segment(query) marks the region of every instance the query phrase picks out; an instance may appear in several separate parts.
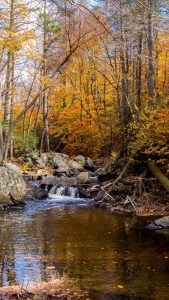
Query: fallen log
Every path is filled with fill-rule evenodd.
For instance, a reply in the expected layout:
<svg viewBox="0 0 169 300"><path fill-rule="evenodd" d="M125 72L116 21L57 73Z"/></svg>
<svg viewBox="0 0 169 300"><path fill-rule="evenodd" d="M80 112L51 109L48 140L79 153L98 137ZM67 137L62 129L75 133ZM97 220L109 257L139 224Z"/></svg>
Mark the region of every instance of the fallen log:
<svg viewBox="0 0 169 300"><path fill-rule="evenodd" d="M148 166L152 174L160 183L168 192L169 190L169 180L162 172L157 166L155 162L153 160L149 160L148 162Z"/></svg>
<svg viewBox="0 0 169 300"><path fill-rule="evenodd" d="M116 180L112 182L112 181L104 186L103 189L104 190L109 187L113 188L118 183L125 173L133 161L134 160L130 158L127 162L119 176L115 179Z"/></svg>

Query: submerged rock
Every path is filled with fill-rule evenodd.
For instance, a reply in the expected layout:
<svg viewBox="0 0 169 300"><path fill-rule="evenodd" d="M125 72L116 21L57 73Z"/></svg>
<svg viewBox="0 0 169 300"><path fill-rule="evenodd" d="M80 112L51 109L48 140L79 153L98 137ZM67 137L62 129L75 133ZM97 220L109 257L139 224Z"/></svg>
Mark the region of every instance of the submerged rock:
<svg viewBox="0 0 169 300"><path fill-rule="evenodd" d="M33 187L35 188L31 187L33 188L28 188L27 191L25 198L24 196L25 201L35 200L39 200L44 199L48 197L48 191L43 190L39 188Z"/></svg>
<svg viewBox="0 0 169 300"><path fill-rule="evenodd" d="M158 230L165 229L169 229L169 216L165 216L165 217L160 218L149 224L148 223L147 229L152 230Z"/></svg>
<svg viewBox="0 0 169 300"><path fill-rule="evenodd" d="M0 167L0 205L11 205L18 204L24 202L24 197L26 193L26 184L22 177L20 173L13 169L9 168L9 164L6 168L5 166Z"/></svg>

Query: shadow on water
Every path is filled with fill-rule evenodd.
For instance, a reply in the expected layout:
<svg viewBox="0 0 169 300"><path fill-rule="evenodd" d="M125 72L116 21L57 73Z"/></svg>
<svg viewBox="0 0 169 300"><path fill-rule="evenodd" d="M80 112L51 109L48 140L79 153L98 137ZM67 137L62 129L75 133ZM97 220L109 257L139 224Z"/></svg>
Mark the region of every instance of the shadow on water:
<svg viewBox="0 0 169 300"><path fill-rule="evenodd" d="M36 284L42 281L55 279L60 274L66 274L77 281L78 286L82 289L89 291L92 300L97 299L112 300L110 299L127 300L169 300L169 237L151 232L130 229L127 225L130 220L128 217L113 215L108 212L92 207L91 202L83 199L57 198L41 201L29 202L24 209L0 213L0 285L18 284L23 285Z"/></svg>

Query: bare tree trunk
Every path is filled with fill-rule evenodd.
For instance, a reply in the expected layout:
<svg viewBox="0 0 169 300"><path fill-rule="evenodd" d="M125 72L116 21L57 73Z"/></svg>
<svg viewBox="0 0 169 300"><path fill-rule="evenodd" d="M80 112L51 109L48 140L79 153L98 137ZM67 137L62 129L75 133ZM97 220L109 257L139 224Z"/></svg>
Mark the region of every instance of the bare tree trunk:
<svg viewBox="0 0 169 300"><path fill-rule="evenodd" d="M1 120L0 123L0 164L2 164L3 160L3 154L4 150L3 149L4 145L3 140L3 134Z"/></svg>
<svg viewBox="0 0 169 300"><path fill-rule="evenodd" d="M43 115L44 131L43 136L44 146L44 150L45 152L49 152L50 150L49 140L49 136L48 131L49 131L48 124L48 104L46 92L43 95Z"/></svg>
<svg viewBox="0 0 169 300"><path fill-rule="evenodd" d="M11 123L12 123L11 116L11 110L13 110L13 103L11 106L11 99L13 96L13 89L12 91L13 86L12 79L14 80L13 76L14 68L14 57L11 51L9 50L7 54L7 67L6 76L5 95L5 99L4 118L4 155L3 153L5 162L6 161L8 157L8 152L11 138L12 134L12 130ZM11 0L10 5L10 12L9 31L9 38L11 37L11 33L13 28L14 18L13 14L14 12L14 0ZM10 139L8 139L9 133L10 131Z"/></svg>
<svg viewBox="0 0 169 300"><path fill-rule="evenodd" d="M152 22L153 14L153 0L148 0L149 7L148 14L148 29L147 27L148 33L148 43L149 61L149 87L150 105L153 107L155 107L155 72L154 65L153 48L153 20Z"/></svg>
<svg viewBox="0 0 169 300"><path fill-rule="evenodd" d="M15 73L14 75L15 65L15 59L14 54L12 54L11 65L11 100L10 117L10 128L13 121L14 109L14 105L15 89L14 77ZM11 135L10 148L10 158L14 159L13 158L13 149L14 151L13 147L14 143L13 145L13 135Z"/></svg>
<svg viewBox="0 0 169 300"><path fill-rule="evenodd" d="M129 93L128 68L128 50L127 43L125 40L124 31L123 16L121 12L120 19L120 25L121 37L122 45L120 53L120 59L122 75L122 112L123 124L125 128L128 124L129 123L131 114L130 115L129 98ZM122 8L122 4L121 2L121 6Z"/></svg>
<svg viewBox="0 0 169 300"><path fill-rule="evenodd" d="M5 91L5 95L4 112L4 141L6 144L6 138L8 130L10 117L10 67L11 55L9 50L7 56L7 65L6 76Z"/></svg>
<svg viewBox="0 0 169 300"><path fill-rule="evenodd" d="M37 110L36 117L34 122L33 131L34 136L36 136L37 132L37 126L40 113L41 105L41 100L39 96L39 103L37 105Z"/></svg>
<svg viewBox="0 0 169 300"><path fill-rule="evenodd" d="M49 152L50 150L49 139L49 135L48 130L49 132L48 123L48 99L46 89L44 89L42 94L42 98L43 116L43 124L44 126L42 136L42 144L44 144L44 150L45 152ZM42 71L42 75L46 80L47 72L46 59L48 58L46 57L47 51L47 15L46 4L46 0L44 2L44 20L43 45L43 62Z"/></svg>
<svg viewBox="0 0 169 300"><path fill-rule="evenodd" d="M143 38L142 33L140 33L139 40L139 44L138 57L137 74L137 81L136 79L137 87L137 105L140 111L141 109L141 104L142 106L141 98L142 82L142 46Z"/></svg>

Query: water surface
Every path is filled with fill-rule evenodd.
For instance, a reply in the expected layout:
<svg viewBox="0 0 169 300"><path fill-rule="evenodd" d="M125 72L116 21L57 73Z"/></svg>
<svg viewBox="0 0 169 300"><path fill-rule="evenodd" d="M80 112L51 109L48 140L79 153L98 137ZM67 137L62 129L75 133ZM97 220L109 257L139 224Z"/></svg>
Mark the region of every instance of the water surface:
<svg viewBox="0 0 169 300"><path fill-rule="evenodd" d="M130 228L130 218L117 215L113 215L106 211L93 207L88 201L81 199L50 199L28 203L25 208L6 212L0 212L0 285L18 284L26 286L30 284L36 284L42 281L55 279L60 274L66 274L71 278L77 280L77 284L83 289L89 291L91 299L114 299L135 300L148 299L169 300L169 236Z"/></svg>

